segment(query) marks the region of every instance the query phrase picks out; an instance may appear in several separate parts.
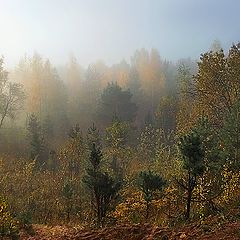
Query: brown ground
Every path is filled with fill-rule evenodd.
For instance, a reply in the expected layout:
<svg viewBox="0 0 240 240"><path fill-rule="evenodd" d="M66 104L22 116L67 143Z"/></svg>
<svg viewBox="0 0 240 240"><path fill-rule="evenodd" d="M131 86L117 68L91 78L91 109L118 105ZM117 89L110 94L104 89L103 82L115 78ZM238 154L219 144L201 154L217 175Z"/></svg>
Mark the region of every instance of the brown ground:
<svg viewBox="0 0 240 240"><path fill-rule="evenodd" d="M30 236L25 233L21 233L21 240L50 240L54 239L59 240L78 240L76 239L83 240L130 240L179 240L177 239L187 240L191 239L196 240L202 239L203 240L235 240L240 239L240 221L231 222L223 221L219 218L212 218L204 225L196 224L189 224L178 229L174 229L164 228L153 226L149 224L139 225L141 224L131 225L120 225L101 229L97 230L87 230L75 228L65 227L61 226L49 227L41 225L34 225L33 227L35 232L35 236Z"/></svg>

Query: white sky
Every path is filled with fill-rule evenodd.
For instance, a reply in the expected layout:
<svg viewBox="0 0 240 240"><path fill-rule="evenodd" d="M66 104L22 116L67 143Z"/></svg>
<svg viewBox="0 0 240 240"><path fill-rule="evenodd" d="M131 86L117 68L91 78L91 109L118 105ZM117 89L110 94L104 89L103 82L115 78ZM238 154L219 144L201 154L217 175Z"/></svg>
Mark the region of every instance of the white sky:
<svg viewBox="0 0 240 240"><path fill-rule="evenodd" d="M25 53L31 54L35 51L48 58L55 64L63 64L67 62L69 55L73 53L78 59L81 64L86 65L98 59L104 59L106 63L117 63L123 58L127 59L136 49L141 47L150 48L154 47L158 49L161 56L174 60L183 57L192 57L197 58L201 52L208 50L211 43L216 38L222 41L223 45L228 47L232 42L238 42L240 35L239 23L240 17L239 11L240 1L235 0L113 0L0 0L0 54L4 54L7 65L14 66Z"/></svg>

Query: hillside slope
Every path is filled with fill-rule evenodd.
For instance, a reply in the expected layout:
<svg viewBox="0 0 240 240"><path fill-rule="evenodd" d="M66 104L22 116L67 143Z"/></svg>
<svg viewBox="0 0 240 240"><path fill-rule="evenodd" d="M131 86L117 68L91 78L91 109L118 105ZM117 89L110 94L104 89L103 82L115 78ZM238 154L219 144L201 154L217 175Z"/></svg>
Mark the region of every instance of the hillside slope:
<svg viewBox="0 0 240 240"><path fill-rule="evenodd" d="M30 236L25 233L21 233L20 240L53 240L51 239L61 240L65 239L74 240L78 239L81 240L123 240L155 240L153 239L165 240L192 239L196 240L200 239L205 240L235 240L240 239L240 221L230 222L221 222L221 220L216 218L212 218L207 224L201 225L195 223L184 226L178 229L163 228L159 227L153 226L149 224L124 225L120 225L101 229L97 230L87 230L75 228L59 226L51 227L40 225L34 225L33 227L35 232L35 236Z"/></svg>

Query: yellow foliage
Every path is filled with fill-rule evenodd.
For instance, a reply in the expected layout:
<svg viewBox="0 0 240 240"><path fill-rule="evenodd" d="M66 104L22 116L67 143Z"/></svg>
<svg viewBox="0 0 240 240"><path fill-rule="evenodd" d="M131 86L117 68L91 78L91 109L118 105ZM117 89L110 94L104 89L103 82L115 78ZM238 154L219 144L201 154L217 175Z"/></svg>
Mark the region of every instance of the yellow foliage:
<svg viewBox="0 0 240 240"><path fill-rule="evenodd" d="M179 195L179 189L172 185L166 188L161 195L156 194L150 205L150 216L148 220L149 222L157 224L168 225L170 222L170 220L176 218L179 212L179 211L183 211L183 202ZM122 195L125 200L119 204L117 206L115 210L112 215L118 222L125 223L138 223L146 221L146 210L147 206L142 192L135 189L131 189L127 189Z"/></svg>
<svg viewBox="0 0 240 240"><path fill-rule="evenodd" d="M131 222L137 223L142 221L144 220L145 202L142 191L131 191L127 192L124 192L122 195L126 197L124 202L120 203L116 208L116 209L113 213L113 217L115 217L118 222L122 222L126 223Z"/></svg>
<svg viewBox="0 0 240 240"><path fill-rule="evenodd" d="M222 174L222 176L224 184L224 189L223 194L222 194L220 199L219 200L221 204L226 205L237 203L238 205L240 202L240 171L235 172L232 170L231 170L229 166L225 165Z"/></svg>
<svg viewBox="0 0 240 240"><path fill-rule="evenodd" d="M17 228L18 223L11 215L9 211L8 210L8 205L6 201L4 199L0 198L0 237L6 236L10 236L17 235L18 231L18 226Z"/></svg>

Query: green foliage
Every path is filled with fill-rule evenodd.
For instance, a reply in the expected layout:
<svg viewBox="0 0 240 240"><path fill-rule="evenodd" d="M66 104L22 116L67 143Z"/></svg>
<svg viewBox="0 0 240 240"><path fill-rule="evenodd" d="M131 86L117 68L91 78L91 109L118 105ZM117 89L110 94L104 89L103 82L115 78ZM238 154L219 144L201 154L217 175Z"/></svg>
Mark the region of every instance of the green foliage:
<svg viewBox="0 0 240 240"><path fill-rule="evenodd" d="M203 111L209 116L210 121L216 124L221 125L224 117L227 112L230 113L234 103L238 100L240 91L239 77L240 51L239 44L232 46L226 55L223 50L217 51L211 51L201 55L200 61L198 64L199 69L197 75L194 76L195 86L195 96L198 102L196 106L197 110L201 109Z"/></svg>
<svg viewBox="0 0 240 240"><path fill-rule="evenodd" d="M32 114L31 114L28 120L27 127L28 132L29 136L28 136L30 144L30 155L31 159L35 159L38 168L42 168L43 167L45 163L44 154L45 153L44 150L45 150L44 141L42 133L40 124L36 115Z"/></svg>
<svg viewBox="0 0 240 240"><path fill-rule="evenodd" d="M202 175L205 169L204 160L205 153L202 144L200 136L196 133L192 132L180 138L179 144L178 145L183 162L183 168L187 170L189 173L195 175L193 176Z"/></svg>
<svg viewBox="0 0 240 240"><path fill-rule="evenodd" d="M157 191L162 191L163 187L165 186L166 182L162 177L157 174L156 174L151 171L147 171L149 172L141 172L139 175L139 186L144 195L144 199L146 202L146 218L147 220L149 216L150 204L152 202L153 198L153 194Z"/></svg>
<svg viewBox="0 0 240 240"><path fill-rule="evenodd" d="M128 91L122 90L122 88L116 83L111 83L107 85L107 86L103 91L101 98L101 105L99 111L99 116L100 120L109 123L112 119L112 118L116 116L120 118L123 121L133 121L136 115L137 108L135 103L132 102L131 97L132 99L132 94Z"/></svg>
<svg viewBox="0 0 240 240"><path fill-rule="evenodd" d="M96 146L100 146L101 144L101 138L99 130L97 129L94 123L93 124L89 129L88 127L87 138L87 144L89 149L91 149L93 143L97 144L96 145Z"/></svg>
<svg viewBox="0 0 240 240"><path fill-rule="evenodd" d="M147 125L149 126L145 126L145 127L140 134L139 139L138 151L142 154L139 156L145 161L149 162L153 162L153 161L156 156L157 152L165 141L165 135L163 130L159 128L157 128L151 125Z"/></svg>
<svg viewBox="0 0 240 240"><path fill-rule="evenodd" d="M74 187L71 181L65 181L63 186L63 190L62 192L63 196L67 199L71 199L73 197L74 191Z"/></svg>
<svg viewBox="0 0 240 240"><path fill-rule="evenodd" d="M74 186L74 181L70 180L65 180L63 186L62 193L64 200L64 205L65 211L67 215L67 220L69 223L70 219L70 215L72 211L73 207L73 200L75 192L76 192Z"/></svg>
<svg viewBox="0 0 240 240"><path fill-rule="evenodd" d="M156 113L156 121L159 128L164 129L165 132L169 132L175 129L176 127L176 121L177 105L176 98L172 96L164 96L166 97L161 97L160 102L157 108Z"/></svg>
<svg viewBox="0 0 240 240"><path fill-rule="evenodd" d="M97 226L103 225L104 218L109 210L112 203L116 198L119 191L121 187L121 182L117 180L116 181L106 172L102 172L100 169L100 165L102 158L102 154L100 149L93 143L91 152L89 161L90 159L91 166L87 170L87 174L83 180L87 187L90 191L92 195L92 203L93 209L96 215L97 221Z"/></svg>
<svg viewBox="0 0 240 240"><path fill-rule="evenodd" d="M233 106L232 111L225 116L224 123L223 127L220 133L220 136L222 140L223 150L225 153L228 160L228 161L232 161L234 164L235 170L239 169L240 165L240 101L238 100Z"/></svg>
<svg viewBox="0 0 240 240"><path fill-rule="evenodd" d="M132 151L131 147L128 145L129 141L130 132L131 129L129 123L120 121L120 120L116 118L109 127L106 128L105 140L106 146L106 151L105 155L111 162L112 168L116 175L121 175L126 172L128 166Z"/></svg>
<svg viewBox="0 0 240 240"><path fill-rule="evenodd" d="M225 160L225 155L222 150L221 143L221 141L218 130L215 129L213 125L206 116L202 116L197 122L195 126L192 130L195 133L200 137L202 143L202 147L205 153L204 156L204 164L207 166L205 167L211 170L211 171L215 171L215 173L221 169L223 164Z"/></svg>
<svg viewBox="0 0 240 240"><path fill-rule="evenodd" d="M116 120L112 122L111 126L106 128L106 145L114 149L118 149L122 148L126 145L128 138L130 127L128 123L127 122L123 122L118 119L116 119Z"/></svg>
<svg viewBox="0 0 240 240"><path fill-rule="evenodd" d="M144 194L144 198L146 202L151 202L153 198L153 193L156 191L162 191L162 190L166 183L166 181L160 176L151 171L144 171L146 172L141 172L139 175L139 185L141 190Z"/></svg>
<svg viewBox="0 0 240 240"><path fill-rule="evenodd" d="M179 62L178 76L176 66L167 62L162 62L156 50L149 52L145 50L137 51L130 64L124 63L109 67L102 63L93 64L84 73L73 58L65 83L59 80L53 67L36 54L33 58L24 63L25 67L18 69L19 80L24 81L27 92L26 112L19 116L20 120L15 124L4 120L13 117L22 104L23 94L21 86L10 83L6 72L3 67L3 60L0 58L0 115L1 141L0 176L1 194L7 197L12 211L25 226L31 223L55 224L74 223L88 225L95 219L98 226L104 225L113 215L116 222L146 222L146 218L154 224L177 224L184 211L187 219L197 217L203 221L208 215L239 206L239 187L240 177L239 170L240 130L239 119L240 103L239 99L240 89L239 78L240 44L231 47L228 55L219 49L203 54L200 59L198 73L194 76L194 63L188 60ZM26 148L22 139L25 134L25 128L17 134L16 129L22 129L23 121L21 117L30 112L36 113L29 117L27 126L31 157L31 161L25 157ZM0 211L6 213L0 220L4 234L10 234L12 228L10 215L5 202L1 200ZM176 76L180 83L177 90L174 82L174 89L165 90ZM94 125L87 129L87 124L98 119L101 132ZM67 135L68 119L73 124L79 121ZM21 143L18 148L10 141L15 137ZM2 155L5 150L11 153L6 156ZM8 127L1 128L3 121ZM137 179L139 184L137 189L135 184ZM179 138L179 143L174 142ZM17 157L12 157L15 152Z"/></svg>
<svg viewBox="0 0 240 240"><path fill-rule="evenodd" d="M64 157L68 159L68 168L72 179L74 175L78 175L84 167L86 154L86 143L85 143L83 135L78 124L76 124L76 126L71 128L71 129L68 135L69 139L67 145L63 151L63 153Z"/></svg>
<svg viewBox="0 0 240 240"><path fill-rule="evenodd" d="M198 132L191 131L190 133L185 135L181 137L180 138L178 145L179 151L181 155L182 159L183 167L186 171L187 172L185 177L179 182L178 182L181 187L183 187L183 189L187 191L186 216L186 219L189 219L190 215L190 211L192 199L192 195L193 191L197 184L197 177L202 176L206 168L204 161L205 151L204 151L202 143L201 138L197 133Z"/></svg>

